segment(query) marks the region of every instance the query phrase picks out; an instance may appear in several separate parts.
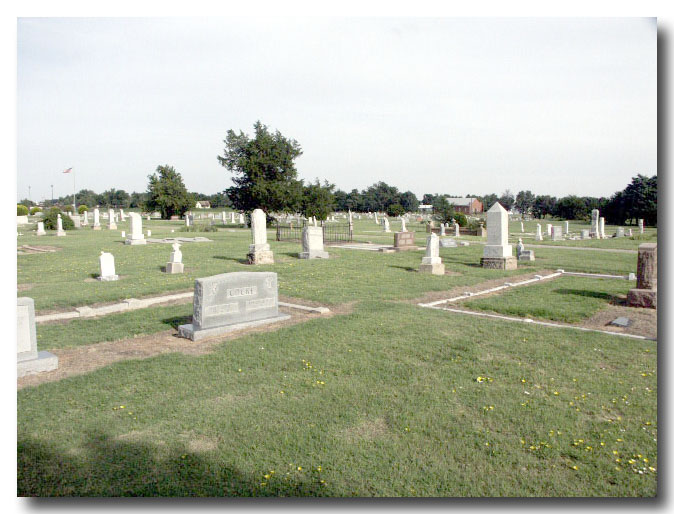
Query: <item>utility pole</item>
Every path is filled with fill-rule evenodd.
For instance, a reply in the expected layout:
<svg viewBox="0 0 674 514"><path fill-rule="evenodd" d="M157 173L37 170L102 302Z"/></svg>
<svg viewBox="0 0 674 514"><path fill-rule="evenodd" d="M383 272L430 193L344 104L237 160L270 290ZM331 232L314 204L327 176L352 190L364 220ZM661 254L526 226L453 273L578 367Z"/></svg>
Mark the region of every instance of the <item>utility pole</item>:
<svg viewBox="0 0 674 514"><path fill-rule="evenodd" d="M51 201L53 207L54 200L53 185L53 184L51 186Z"/></svg>
<svg viewBox="0 0 674 514"><path fill-rule="evenodd" d="M32 203L31 194L31 186L29 184L28 188L29 192L28 198L30 200L28 201Z"/></svg>

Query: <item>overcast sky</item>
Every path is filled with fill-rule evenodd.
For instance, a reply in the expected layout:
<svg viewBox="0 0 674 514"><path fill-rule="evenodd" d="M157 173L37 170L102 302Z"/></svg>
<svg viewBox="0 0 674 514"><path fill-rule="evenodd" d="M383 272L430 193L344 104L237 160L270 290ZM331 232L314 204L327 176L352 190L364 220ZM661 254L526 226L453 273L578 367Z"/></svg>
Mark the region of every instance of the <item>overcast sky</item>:
<svg viewBox="0 0 674 514"><path fill-rule="evenodd" d="M483 194L530 189L534 194L607 196L625 187L633 175L657 173L657 26L654 18L599 19L333 18L281 19L223 18L72 19L24 18L18 20L17 91L17 200L28 196L29 185L33 201L51 198L51 183L56 197L72 193L72 177L61 172L73 166L77 189L123 189L129 192L147 190L147 176L161 164L171 164L181 173L189 190L211 194L231 186L230 173L217 162L228 129L251 133L256 119L298 141L305 153L296 161L301 179L325 179L348 191L382 181L415 193Z"/></svg>

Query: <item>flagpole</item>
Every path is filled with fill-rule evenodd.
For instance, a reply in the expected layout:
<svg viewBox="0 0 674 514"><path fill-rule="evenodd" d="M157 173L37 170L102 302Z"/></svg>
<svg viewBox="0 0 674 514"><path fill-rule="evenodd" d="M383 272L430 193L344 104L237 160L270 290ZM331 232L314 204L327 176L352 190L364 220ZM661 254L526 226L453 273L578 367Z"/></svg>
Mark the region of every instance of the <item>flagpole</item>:
<svg viewBox="0 0 674 514"><path fill-rule="evenodd" d="M72 171L73 177L73 215L76 215L77 213L76 201L75 190L75 175L74 170Z"/></svg>

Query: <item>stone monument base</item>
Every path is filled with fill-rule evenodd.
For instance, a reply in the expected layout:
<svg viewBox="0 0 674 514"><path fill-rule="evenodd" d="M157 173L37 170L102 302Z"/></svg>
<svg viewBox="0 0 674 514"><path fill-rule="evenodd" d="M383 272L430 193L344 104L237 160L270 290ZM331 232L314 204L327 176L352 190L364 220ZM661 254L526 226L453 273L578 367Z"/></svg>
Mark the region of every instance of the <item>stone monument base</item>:
<svg viewBox="0 0 674 514"><path fill-rule="evenodd" d="M99 225L95 225L91 228L94 230L101 230L101 226Z"/></svg>
<svg viewBox="0 0 674 514"><path fill-rule="evenodd" d="M167 262L165 272L169 274L182 274L184 271L184 263L180 262Z"/></svg>
<svg viewBox="0 0 674 514"><path fill-rule="evenodd" d="M44 351L40 351L37 358L23 361L17 363L17 377L43 372L50 371L58 368L58 357L50 352Z"/></svg>
<svg viewBox="0 0 674 514"><path fill-rule="evenodd" d="M439 275L444 275L445 271L445 266L443 263L427 264L422 263L419 268L419 272L425 273L429 273Z"/></svg>
<svg viewBox="0 0 674 514"><path fill-rule="evenodd" d="M523 261L531 261L529 262L535 261L535 256L533 251L529 250L523 250L518 260Z"/></svg>
<svg viewBox="0 0 674 514"><path fill-rule="evenodd" d="M492 269L513 270L517 269L517 259L511 255L510 257L496 258L481 258L480 263L483 268Z"/></svg>
<svg viewBox="0 0 674 514"><path fill-rule="evenodd" d="M233 331L282 321L289 319L292 316L285 314L279 314L278 316L263 319L223 326L195 330L193 324L180 325L178 328L180 337L187 338L193 341L198 341L203 339L222 335Z"/></svg>
<svg viewBox="0 0 674 514"><path fill-rule="evenodd" d="M632 307L657 309L657 290L645 289L635 289L628 290L627 301L628 306Z"/></svg>
<svg viewBox="0 0 674 514"><path fill-rule="evenodd" d="M97 280L102 281L115 281L119 280L119 275L111 275L107 276L99 276L98 275Z"/></svg>
<svg viewBox="0 0 674 514"><path fill-rule="evenodd" d="M266 250L264 251L259 251L247 254L248 263L252 265L269 264L274 264L274 258L272 250Z"/></svg>
<svg viewBox="0 0 674 514"><path fill-rule="evenodd" d="M126 245L142 245L147 244L147 242L144 238L142 239L126 239L125 242Z"/></svg>
<svg viewBox="0 0 674 514"><path fill-rule="evenodd" d="M117 225L113 223L111 225L110 223L108 228L111 230L115 230L117 229Z"/></svg>
<svg viewBox="0 0 674 514"><path fill-rule="evenodd" d="M314 251L310 252L302 252L299 254L299 258L302 259L327 259L329 258L329 254L327 252L323 251Z"/></svg>

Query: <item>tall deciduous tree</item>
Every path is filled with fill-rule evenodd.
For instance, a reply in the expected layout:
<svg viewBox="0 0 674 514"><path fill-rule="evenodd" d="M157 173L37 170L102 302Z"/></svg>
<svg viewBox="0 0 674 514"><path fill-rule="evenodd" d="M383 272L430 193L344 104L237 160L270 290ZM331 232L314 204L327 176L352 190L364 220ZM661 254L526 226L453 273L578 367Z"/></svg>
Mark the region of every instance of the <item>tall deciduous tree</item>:
<svg viewBox="0 0 674 514"><path fill-rule="evenodd" d="M145 209L149 211L159 211L163 219L167 219L174 215L182 216L189 209L195 205L195 201L193 197L187 190L183 182L181 175L171 166L166 165L162 166L160 164L154 174L148 176L149 181Z"/></svg>
<svg viewBox="0 0 674 514"><path fill-rule="evenodd" d="M252 138L240 131L238 135L232 130L228 130L226 138L224 156L218 156L219 163L234 174L233 180L234 185L225 191L235 208L248 212L259 207L267 212L275 211L294 212L300 209L303 191L302 181L298 180L294 160L303 153L297 140L285 138L279 131L272 133L258 120L254 126L255 136Z"/></svg>
<svg viewBox="0 0 674 514"><path fill-rule="evenodd" d="M314 215L317 220L326 220L328 216L335 208L335 198L333 192L335 186L325 181L322 186L317 178L315 182L304 187L301 205L301 213L308 218Z"/></svg>

